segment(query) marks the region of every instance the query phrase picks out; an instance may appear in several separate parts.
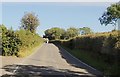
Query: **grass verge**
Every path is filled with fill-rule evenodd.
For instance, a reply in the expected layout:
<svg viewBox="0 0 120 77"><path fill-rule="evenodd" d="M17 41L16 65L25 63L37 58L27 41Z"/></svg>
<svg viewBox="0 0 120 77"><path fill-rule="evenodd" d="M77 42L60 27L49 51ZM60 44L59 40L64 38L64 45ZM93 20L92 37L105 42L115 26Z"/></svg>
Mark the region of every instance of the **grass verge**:
<svg viewBox="0 0 120 77"><path fill-rule="evenodd" d="M29 46L29 48L25 48L21 49L18 53L18 57L23 57L21 58L26 57L30 55L38 49L43 43L38 44L40 45L35 46L30 48Z"/></svg>
<svg viewBox="0 0 120 77"><path fill-rule="evenodd" d="M120 71L119 70L118 66L119 68L119 66L115 64L110 64L106 62L105 63L105 58L106 56L105 55L101 56L102 55L98 56L100 55L89 51L87 51L76 49L72 49L72 50L66 47L62 46L62 47L68 51L70 52L68 53L70 53L74 56L80 60L93 67L102 72L104 72L102 73L106 76L112 77L113 76L118 76Z"/></svg>

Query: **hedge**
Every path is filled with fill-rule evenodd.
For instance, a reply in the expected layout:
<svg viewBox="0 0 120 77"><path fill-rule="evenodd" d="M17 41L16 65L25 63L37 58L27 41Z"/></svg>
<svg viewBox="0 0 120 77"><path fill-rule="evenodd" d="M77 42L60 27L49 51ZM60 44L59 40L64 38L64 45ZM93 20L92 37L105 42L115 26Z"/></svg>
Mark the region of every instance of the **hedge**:
<svg viewBox="0 0 120 77"><path fill-rule="evenodd" d="M2 31L2 55L7 56L13 55L17 55L17 53L19 50L22 43L20 40L19 36L13 31L11 30L6 30L8 29L4 26L0 26L0 27Z"/></svg>
<svg viewBox="0 0 120 77"><path fill-rule="evenodd" d="M119 31L113 31L115 32L99 33L87 35L83 35L67 40L57 40L51 41L52 43L59 44L67 49L70 49L71 54L77 57L77 58L84 58L88 57L86 56L82 57L82 56L78 55L75 55L74 52L77 54L83 53L81 54L86 54L91 57L91 60L93 61L90 61L87 63L94 67L99 68L99 70L100 70L105 74L103 75L109 76L111 77L116 76L118 77L120 72L120 67L119 69L120 63L120 36L118 32ZM91 63L92 62L97 62L97 60L99 64L100 63L104 65L94 65L94 63ZM85 61L85 59L84 60L85 63L87 61L89 60L87 60ZM81 57L79 57L77 56L79 56ZM107 68L106 66L107 64ZM89 54L90 53L92 54ZM98 63L95 63L96 64Z"/></svg>
<svg viewBox="0 0 120 77"><path fill-rule="evenodd" d="M106 55L112 58L114 57L112 56L118 56L119 58L120 54L120 51L119 53L120 49L120 35L118 35L118 31L115 31L113 32L99 33L87 35L83 35L76 37L72 39L66 40L56 40L51 42L56 43L57 43L62 45L71 49L78 49L82 50L80 49L87 51L96 53L101 55L103 55L101 54Z"/></svg>
<svg viewBox="0 0 120 77"><path fill-rule="evenodd" d="M39 45L39 44L44 42L43 38L41 38L38 34L34 33L30 33L32 32L24 30L21 29L17 31L13 31L12 29L8 29L3 25L1 25L0 28L2 31L2 55L7 56L13 56L11 55L19 56L18 52L19 53L21 51L28 50L26 49L34 48L34 47Z"/></svg>

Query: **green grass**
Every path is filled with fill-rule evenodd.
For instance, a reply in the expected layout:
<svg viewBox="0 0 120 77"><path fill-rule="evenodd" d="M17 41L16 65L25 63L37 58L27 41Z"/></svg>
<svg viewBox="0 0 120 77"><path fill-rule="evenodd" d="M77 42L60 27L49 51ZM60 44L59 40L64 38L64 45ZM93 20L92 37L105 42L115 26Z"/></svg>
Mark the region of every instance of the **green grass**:
<svg viewBox="0 0 120 77"><path fill-rule="evenodd" d="M61 46L68 51L70 52L68 53L70 53L77 58L89 65L93 67L102 72L103 72L104 75L113 75L118 76L120 72L119 70L120 68L117 67L120 67L115 65L117 64L110 64L105 62L105 58L106 56L105 55L101 55L88 51L81 50L77 49L74 49L72 50L66 47L65 47Z"/></svg>
<svg viewBox="0 0 120 77"><path fill-rule="evenodd" d="M26 57L30 55L38 49L43 43L41 43L37 45L36 46L27 48L21 49L18 53L18 57L23 57L21 58Z"/></svg>

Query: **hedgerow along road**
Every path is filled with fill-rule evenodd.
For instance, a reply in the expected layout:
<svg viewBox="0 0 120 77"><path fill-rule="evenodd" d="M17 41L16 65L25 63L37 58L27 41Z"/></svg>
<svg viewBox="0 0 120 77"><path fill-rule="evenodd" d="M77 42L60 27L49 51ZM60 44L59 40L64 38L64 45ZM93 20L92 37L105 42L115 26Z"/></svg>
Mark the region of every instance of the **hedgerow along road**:
<svg viewBox="0 0 120 77"><path fill-rule="evenodd" d="M76 58L66 51L66 50L59 46L51 43L44 43L40 48L31 55L24 60L21 64L17 64L14 71L12 72L16 75L20 75L25 76L23 75L28 75L32 77L33 76L48 76L52 75L50 76L61 77L77 77L75 76L80 77L82 76L87 77L85 76L90 77L95 77L102 76L102 73L101 72L86 64Z"/></svg>

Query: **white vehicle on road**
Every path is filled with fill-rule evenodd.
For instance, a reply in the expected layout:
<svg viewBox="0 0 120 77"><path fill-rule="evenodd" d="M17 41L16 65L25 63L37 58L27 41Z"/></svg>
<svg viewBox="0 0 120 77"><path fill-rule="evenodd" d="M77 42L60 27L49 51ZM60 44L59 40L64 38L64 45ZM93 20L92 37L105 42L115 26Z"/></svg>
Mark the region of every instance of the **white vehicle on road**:
<svg viewBox="0 0 120 77"><path fill-rule="evenodd" d="M46 43L49 43L49 39L47 37L46 39Z"/></svg>

